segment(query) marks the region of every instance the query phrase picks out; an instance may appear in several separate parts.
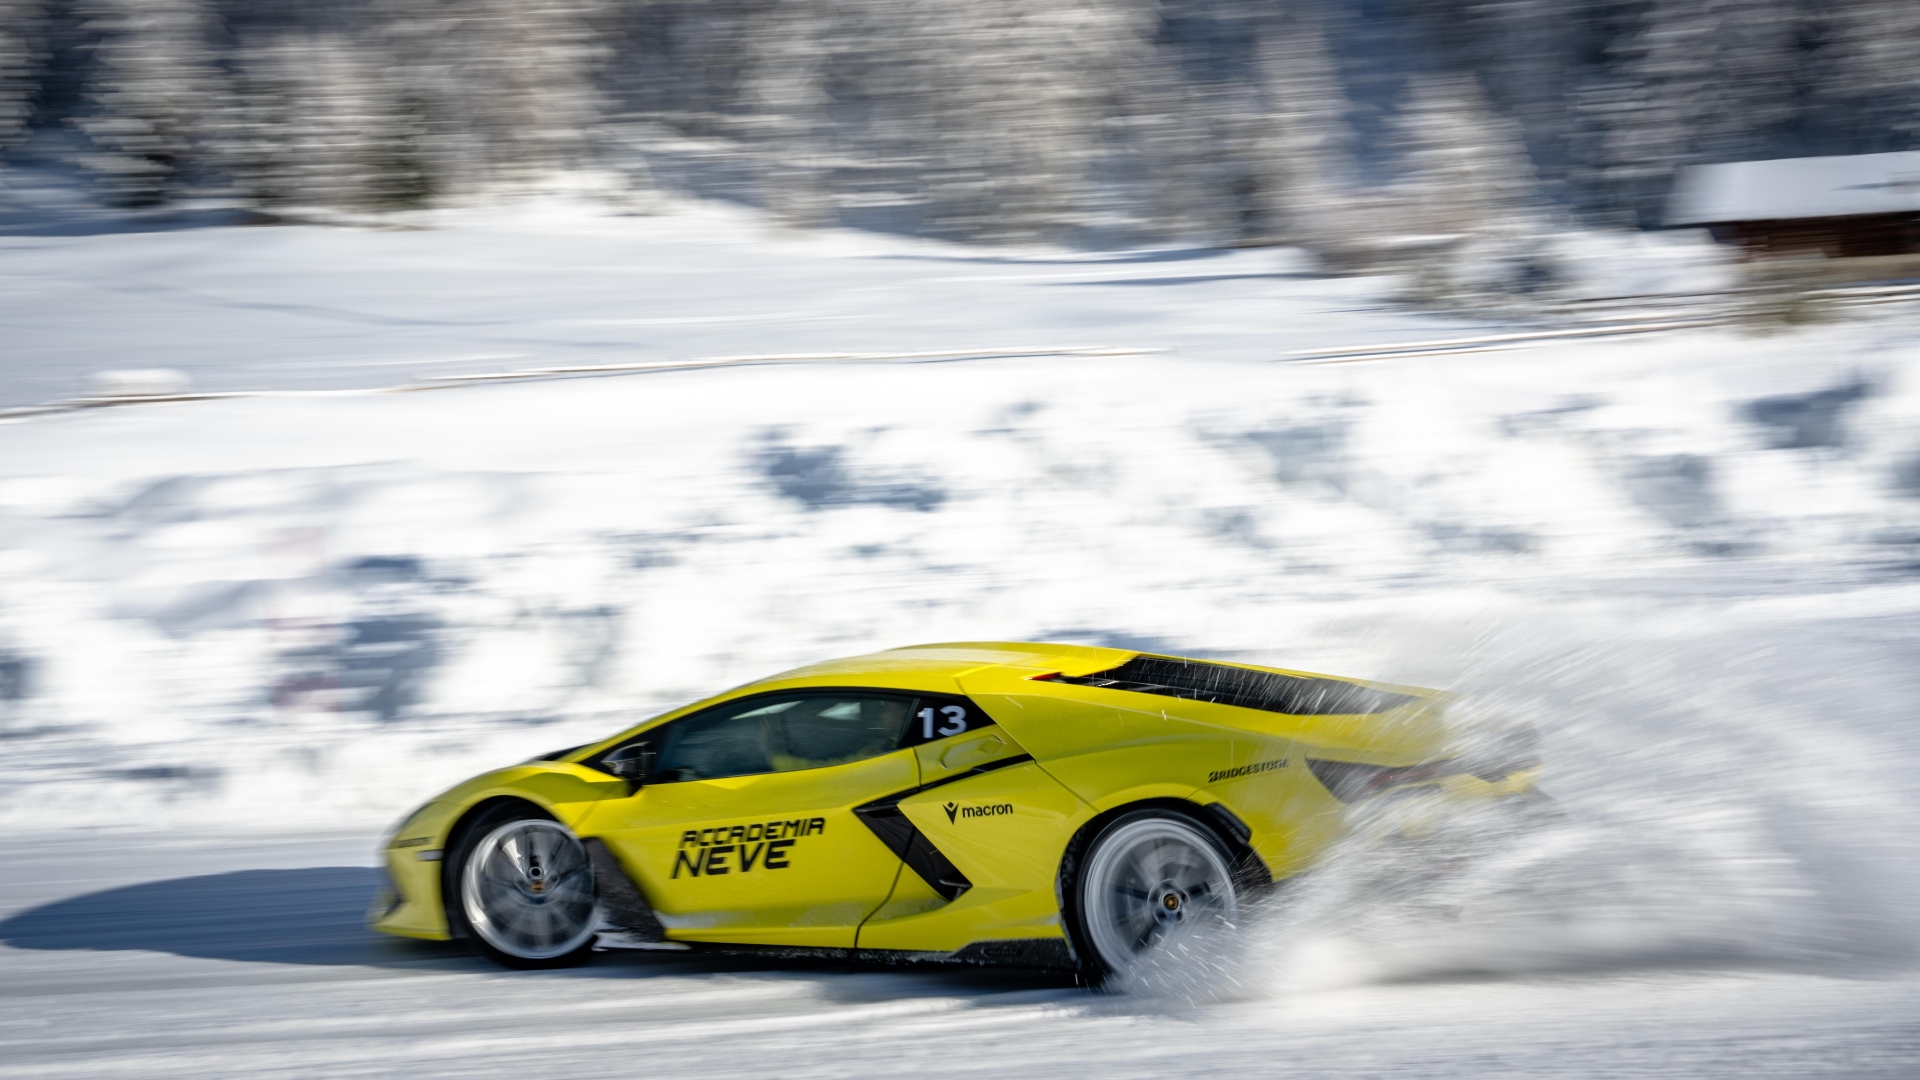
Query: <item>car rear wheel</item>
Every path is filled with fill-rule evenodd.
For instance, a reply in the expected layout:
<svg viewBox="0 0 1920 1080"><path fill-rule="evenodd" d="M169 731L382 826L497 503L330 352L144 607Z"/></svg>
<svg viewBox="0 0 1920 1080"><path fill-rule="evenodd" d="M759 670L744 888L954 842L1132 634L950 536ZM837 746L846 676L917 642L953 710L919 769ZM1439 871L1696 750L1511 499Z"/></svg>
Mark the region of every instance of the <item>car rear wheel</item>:
<svg viewBox="0 0 1920 1080"><path fill-rule="evenodd" d="M1145 810L1124 815L1105 825L1089 846L1078 871L1074 914L1081 945L1091 954L1086 965L1096 980L1127 974L1155 955L1199 932L1230 927L1239 912L1239 899L1230 855L1211 831L1189 817L1171 811Z"/></svg>
<svg viewBox="0 0 1920 1080"><path fill-rule="evenodd" d="M473 947L494 961L513 968L557 967L577 962L588 952L600 921L592 865L585 848L566 827L522 807L476 823L458 849L452 865L450 919L464 928Z"/></svg>

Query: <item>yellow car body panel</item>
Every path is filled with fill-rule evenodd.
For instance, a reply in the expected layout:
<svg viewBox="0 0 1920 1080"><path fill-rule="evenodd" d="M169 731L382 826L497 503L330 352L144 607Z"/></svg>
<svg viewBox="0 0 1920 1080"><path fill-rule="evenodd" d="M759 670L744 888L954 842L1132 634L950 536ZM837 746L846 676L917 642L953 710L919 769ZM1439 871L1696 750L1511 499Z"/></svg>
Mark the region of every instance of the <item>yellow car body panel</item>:
<svg viewBox="0 0 1920 1080"><path fill-rule="evenodd" d="M398 829L384 855L395 894L377 902L369 924L385 933L447 938L438 855L456 843L462 820L493 799L531 802L585 839L601 841L653 911L669 941L950 955L975 944L1062 939L1061 868L1070 844L1101 816L1140 804L1190 807L1228 833L1277 880L1307 870L1346 831L1346 805L1315 770L1332 761L1362 768L1441 768L1447 755L1444 693L1268 668L1152 657L1121 649L1023 643L967 642L911 647L799 668L663 714L585 748L485 774L437 796ZM663 735L675 722L761 695L863 690L952 706L964 723L928 707L908 726L907 746L854 761L729 777L629 783L595 767L604 752ZM1316 714L1293 713L1106 677L1137 663L1175 665L1224 679L1299 685L1366 705L1345 713L1315 698ZM1498 798L1532 791L1530 764L1505 771L1444 770L1419 782L1450 801Z"/></svg>
<svg viewBox="0 0 1920 1080"><path fill-rule="evenodd" d="M853 815L853 806L870 801L875 793L909 789L919 784L915 751L906 748L875 758L831 767L645 786L630 798L607 801L586 825L586 831L605 839L666 927L668 940L852 948L859 925L889 897L901 865L895 855Z"/></svg>
<svg viewBox="0 0 1920 1080"><path fill-rule="evenodd" d="M387 883L377 895L369 912L369 926L379 931L400 936L431 940L446 940L449 935L440 896L441 851L436 838L444 834L461 809L459 802L437 799L412 812L382 851Z"/></svg>
<svg viewBox="0 0 1920 1080"><path fill-rule="evenodd" d="M1252 833L1248 843L1276 881L1307 869L1319 853L1342 835L1346 809L1312 774L1306 764L1304 746L1288 741L1235 739L1223 764L1207 774L1211 779L1192 796L1199 804L1224 806L1248 826Z"/></svg>
<svg viewBox="0 0 1920 1080"><path fill-rule="evenodd" d="M939 899L915 873L905 873L887 916L871 920L859 931L860 948L893 951L955 951L975 941L1065 937L1054 891L1061 854L1076 830L1095 812L1031 760L922 791L899 801L905 816L972 882L972 887L951 903L927 908L928 898Z"/></svg>
<svg viewBox="0 0 1920 1080"><path fill-rule="evenodd" d="M595 770L567 762L536 762L517 765L477 776L436 797L406 819L383 851L391 898L377 898L368 920L372 929L401 936L431 940L447 940L449 932L441 894L441 861L450 831L466 809L495 798L514 798L536 804L572 828L604 801L626 793L627 783Z"/></svg>

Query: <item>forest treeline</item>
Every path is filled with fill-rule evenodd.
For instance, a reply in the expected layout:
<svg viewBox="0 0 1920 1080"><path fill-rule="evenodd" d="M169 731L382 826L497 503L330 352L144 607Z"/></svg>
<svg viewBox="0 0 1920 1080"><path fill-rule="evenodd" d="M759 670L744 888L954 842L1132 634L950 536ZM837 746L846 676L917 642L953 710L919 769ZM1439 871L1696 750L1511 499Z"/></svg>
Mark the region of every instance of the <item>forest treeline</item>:
<svg viewBox="0 0 1920 1080"><path fill-rule="evenodd" d="M1655 224L1677 168L1698 162L1913 148L1920 131L1920 3L1906 0L498 0L0 0L0 147L23 147L37 132L60 131L107 198L137 206L217 191L259 206L388 210L466 199L572 168L608 169L645 186L645 148L669 148L680 180L764 205L798 225L866 219L956 239L1052 239L1105 230L1116 235L1313 244L1337 257L1344 238L1495 234L1550 217L1603 225Z"/></svg>

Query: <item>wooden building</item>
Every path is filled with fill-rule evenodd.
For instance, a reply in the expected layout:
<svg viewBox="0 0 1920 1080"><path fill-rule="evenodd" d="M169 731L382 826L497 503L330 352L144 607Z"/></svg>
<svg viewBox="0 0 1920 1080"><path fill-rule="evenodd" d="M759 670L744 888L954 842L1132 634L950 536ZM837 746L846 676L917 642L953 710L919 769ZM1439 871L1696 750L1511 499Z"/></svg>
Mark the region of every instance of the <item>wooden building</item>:
<svg viewBox="0 0 1920 1080"><path fill-rule="evenodd" d="M1740 245L1749 259L1790 258L1867 259L1897 264L1912 262L1906 256L1920 256L1920 151L1851 156L1755 161L1692 167L1682 173L1670 202L1665 224L1671 227L1707 227L1719 242Z"/></svg>

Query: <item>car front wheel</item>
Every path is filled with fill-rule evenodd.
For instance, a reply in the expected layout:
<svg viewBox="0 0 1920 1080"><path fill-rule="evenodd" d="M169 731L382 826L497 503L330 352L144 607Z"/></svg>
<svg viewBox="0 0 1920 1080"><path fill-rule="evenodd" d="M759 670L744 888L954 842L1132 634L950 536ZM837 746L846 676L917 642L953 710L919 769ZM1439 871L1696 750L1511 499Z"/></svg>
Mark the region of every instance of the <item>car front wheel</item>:
<svg viewBox="0 0 1920 1080"><path fill-rule="evenodd" d="M1103 827L1088 847L1077 874L1074 914L1082 947L1092 954L1087 965L1095 979L1123 976L1172 944L1190 938L1195 933L1230 927L1240 910L1230 855L1210 831L1188 816L1169 811L1143 810L1121 816Z"/></svg>
<svg viewBox="0 0 1920 1080"><path fill-rule="evenodd" d="M451 860L452 903L448 904L450 920L462 925L475 949L497 962L513 968L547 968L576 963L590 950L600 919L591 860L582 844L566 827L527 808L477 821Z"/></svg>

